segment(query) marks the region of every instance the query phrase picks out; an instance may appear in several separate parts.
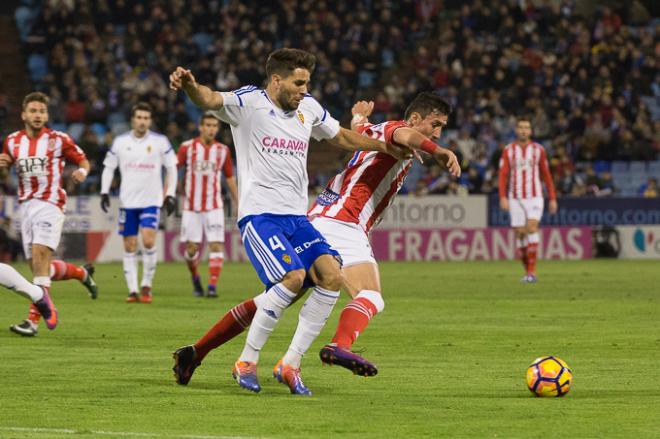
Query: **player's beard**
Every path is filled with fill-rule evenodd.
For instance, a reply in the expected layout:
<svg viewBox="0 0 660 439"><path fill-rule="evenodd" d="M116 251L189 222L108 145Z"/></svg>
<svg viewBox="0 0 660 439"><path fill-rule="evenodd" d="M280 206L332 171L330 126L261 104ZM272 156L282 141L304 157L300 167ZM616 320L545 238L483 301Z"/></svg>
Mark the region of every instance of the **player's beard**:
<svg viewBox="0 0 660 439"><path fill-rule="evenodd" d="M286 112L295 111L298 107L300 102L295 105L292 98L294 94L287 91L282 91L278 98L278 102L281 108Z"/></svg>

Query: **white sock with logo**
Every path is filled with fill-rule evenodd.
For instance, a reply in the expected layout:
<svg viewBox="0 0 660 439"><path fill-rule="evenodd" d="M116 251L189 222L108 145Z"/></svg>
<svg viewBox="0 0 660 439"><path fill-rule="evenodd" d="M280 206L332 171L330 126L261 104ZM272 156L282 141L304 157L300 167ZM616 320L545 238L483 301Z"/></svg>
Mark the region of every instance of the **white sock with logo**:
<svg viewBox="0 0 660 439"><path fill-rule="evenodd" d="M28 281L17 271L9 265L5 264L0 264L0 284L10 289L23 296L29 298L33 303L43 298L44 290Z"/></svg>
<svg viewBox="0 0 660 439"><path fill-rule="evenodd" d="M317 286L313 291L302 307L299 314L299 322L295 333L287 352L283 358L282 362L295 368L299 368L303 356L309 349L311 345L321 332L339 297L340 292L327 290Z"/></svg>
<svg viewBox="0 0 660 439"><path fill-rule="evenodd" d="M138 287L138 278L137 255L135 252L124 252L123 261L123 266L124 274L129 292L130 293L137 293Z"/></svg>
<svg viewBox="0 0 660 439"><path fill-rule="evenodd" d="M152 248L144 250L143 255L143 270L141 286L146 286L151 287L156 270L157 260L157 254L156 247L152 247Z"/></svg>
<svg viewBox="0 0 660 439"><path fill-rule="evenodd" d="M258 362L260 350L264 345L277 324L285 308L289 306L295 298L296 294L292 292L281 283L272 286L265 294L259 296L258 307L248 332L246 342L238 361L253 362Z"/></svg>

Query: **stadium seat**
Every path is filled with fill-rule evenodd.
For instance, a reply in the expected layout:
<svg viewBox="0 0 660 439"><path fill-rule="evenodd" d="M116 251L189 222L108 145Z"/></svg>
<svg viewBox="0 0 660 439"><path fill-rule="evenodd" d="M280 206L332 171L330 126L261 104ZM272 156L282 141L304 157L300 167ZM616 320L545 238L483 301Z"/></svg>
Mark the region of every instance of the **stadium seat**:
<svg viewBox="0 0 660 439"><path fill-rule="evenodd" d="M646 162L638 161L631 161L630 164L629 170L632 175L638 175L643 174L645 175L647 170L646 167Z"/></svg>
<svg viewBox="0 0 660 439"><path fill-rule="evenodd" d="M612 169L611 162L609 161L600 160L594 162L593 167L594 171L598 174L600 174L604 172L610 172Z"/></svg>
<svg viewBox="0 0 660 439"><path fill-rule="evenodd" d="M28 58L28 67L32 81L37 82L41 82L44 77L48 74L48 60L46 56L38 53L33 53Z"/></svg>
<svg viewBox="0 0 660 439"><path fill-rule="evenodd" d="M611 171L614 173L623 173L627 172L629 167L629 163L624 161L614 161L613 163L612 161Z"/></svg>

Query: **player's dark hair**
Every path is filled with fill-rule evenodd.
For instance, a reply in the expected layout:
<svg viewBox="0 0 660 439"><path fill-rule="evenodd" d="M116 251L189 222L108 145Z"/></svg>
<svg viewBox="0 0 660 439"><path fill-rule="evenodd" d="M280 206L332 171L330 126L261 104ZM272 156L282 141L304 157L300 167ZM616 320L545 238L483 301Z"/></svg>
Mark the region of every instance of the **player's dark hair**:
<svg viewBox="0 0 660 439"><path fill-rule="evenodd" d="M200 118L199 122L200 126L206 119L213 119L218 121L219 123L220 121L220 119L213 113L209 111L205 112L204 112Z"/></svg>
<svg viewBox="0 0 660 439"><path fill-rule="evenodd" d="M44 104L48 106L50 101L49 97L45 94L41 92L32 92L25 96L22 105L22 109L25 110L27 106L30 102L39 102Z"/></svg>
<svg viewBox="0 0 660 439"><path fill-rule="evenodd" d="M266 64L266 74L269 79L273 74L277 74L285 78L289 76L296 68L300 68L308 70L311 74L315 68L316 58L314 55L306 51L300 49L282 48L271 53L268 58Z"/></svg>
<svg viewBox="0 0 660 439"><path fill-rule="evenodd" d="M153 110L151 105L145 102L139 102L133 106L131 110L131 117L135 116L136 112L139 111L144 111L149 112L150 116L151 114L152 116Z"/></svg>
<svg viewBox="0 0 660 439"><path fill-rule="evenodd" d="M422 92L416 96L412 102L408 106L405 112L404 119L406 120L415 112L419 113L422 118L426 118L431 113L435 112L444 115L449 115L452 111L450 104L438 95L432 92Z"/></svg>

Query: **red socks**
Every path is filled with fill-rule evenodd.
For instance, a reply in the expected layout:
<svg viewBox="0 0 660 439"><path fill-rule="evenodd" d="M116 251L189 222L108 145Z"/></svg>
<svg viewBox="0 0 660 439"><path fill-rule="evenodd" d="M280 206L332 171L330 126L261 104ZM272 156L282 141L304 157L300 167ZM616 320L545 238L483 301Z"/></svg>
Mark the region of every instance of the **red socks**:
<svg viewBox="0 0 660 439"><path fill-rule="evenodd" d="M338 346L345 349L349 349L358 337L366 328L370 320L378 311L378 307L370 300L364 297L358 295L355 299L347 304L343 310L340 316L339 324L332 342Z"/></svg>
<svg viewBox="0 0 660 439"><path fill-rule="evenodd" d="M65 280L76 279L82 282L87 274L85 269L81 267L59 260L53 260L50 267L52 272L51 279L56 281Z"/></svg>
<svg viewBox="0 0 660 439"><path fill-rule="evenodd" d="M250 326L256 312L257 307L253 299L249 299L232 308L229 312L228 312L201 338L194 344L197 355L197 360L201 362L209 352L237 336Z"/></svg>
<svg viewBox="0 0 660 439"><path fill-rule="evenodd" d="M224 256L223 252L213 252L209 254L209 281L208 283L209 287L215 288L216 286L223 267Z"/></svg>
<svg viewBox="0 0 660 439"><path fill-rule="evenodd" d="M538 248L538 243L529 243L527 250L527 265L526 263L527 274L534 275L536 272L536 264Z"/></svg>

